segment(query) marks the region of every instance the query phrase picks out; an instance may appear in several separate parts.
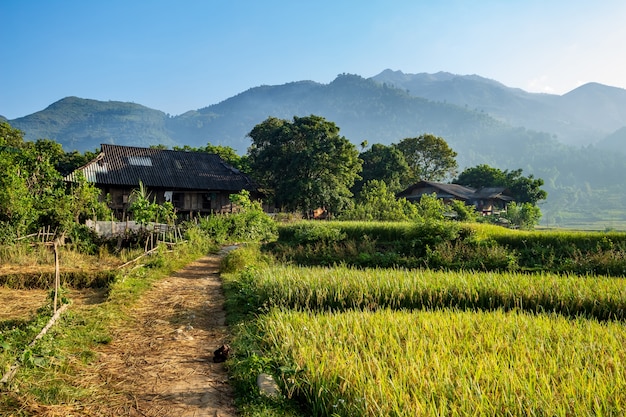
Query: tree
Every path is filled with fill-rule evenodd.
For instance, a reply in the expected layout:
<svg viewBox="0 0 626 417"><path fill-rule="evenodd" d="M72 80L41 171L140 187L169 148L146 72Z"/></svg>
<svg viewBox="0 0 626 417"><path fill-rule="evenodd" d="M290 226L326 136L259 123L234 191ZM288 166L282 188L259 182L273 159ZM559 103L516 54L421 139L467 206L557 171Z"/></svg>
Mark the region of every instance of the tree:
<svg viewBox="0 0 626 417"><path fill-rule="evenodd" d="M92 186L82 183L68 188L53 162L64 155L61 145L51 140L39 140L35 142L24 142L20 131L3 122L0 126L0 165L4 171L0 177L0 228L2 232L0 239L11 239L45 226L50 226L61 231L69 231L81 217L92 216L103 213L103 207L98 201L98 191Z"/></svg>
<svg viewBox="0 0 626 417"><path fill-rule="evenodd" d="M539 188L544 185L544 181L539 178L535 178L532 174L527 177L522 176L522 169L510 171L507 170L503 171L484 164L464 170L454 182L454 183L478 189L484 187L504 187L508 188L517 203L529 203L535 206L539 200L543 200L547 198L547 192Z"/></svg>
<svg viewBox="0 0 626 417"><path fill-rule="evenodd" d="M9 123L5 122L0 122L0 150L8 148L21 148L24 144L23 137L23 133L19 130L12 127Z"/></svg>
<svg viewBox="0 0 626 417"><path fill-rule="evenodd" d="M507 207L507 210L503 217L510 221L511 224L525 230L531 230L538 224L541 217L541 213L540 208L528 202L517 204L514 202Z"/></svg>
<svg viewBox="0 0 626 417"><path fill-rule="evenodd" d="M415 182L420 180L435 181L442 181L455 175L458 166L456 160L457 153L451 149L444 139L430 134L425 134L418 137L404 139L394 146L404 155L411 172L411 182Z"/></svg>
<svg viewBox="0 0 626 417"><path fill-rule="evenodd" d="M372 180L379 180L385 183L388 189L393 192L399 191L408 185L408 180L410 176L410 169L402 153L396 147L379 144L374 144L370 149L361 153L360 156L363 162L363 166L361 174L361 180L356 182L353 191L356 195L360 192L364 184Z"/></svg>
<svg viewBox="0 0 626 417"><path fill-rule="evenodd" d="M307 117L294 117L292 122L272 117L255 126L248 136L253 140L248 152L252 173L273 199L277 206L288 210L299 211L307 215L311 210L322 207L332 212L338 212L349 203L352 196L351 189L361 169L361 164L356 147L344 137L339 135L339 127L319 116L312 115Z"/></svg>

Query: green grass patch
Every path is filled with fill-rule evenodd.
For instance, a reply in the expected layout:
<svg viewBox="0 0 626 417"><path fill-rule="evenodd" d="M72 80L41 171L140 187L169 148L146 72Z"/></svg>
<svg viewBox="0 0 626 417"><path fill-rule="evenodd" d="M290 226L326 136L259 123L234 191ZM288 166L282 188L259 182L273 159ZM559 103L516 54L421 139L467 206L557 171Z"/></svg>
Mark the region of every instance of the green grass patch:
<svg viewBox="0 0 626 417"><path fill-rule="evenodd" d="M480 270L485 271L548 271L561 273L621 275L626 276L626 232L587 232L558 230L527 231L513 230L494 225L445 221L415 222L304 222L279 225L279 241L265 245L265 250L272 253L281 261L307 265L325 265L348 264L361 267L391 267Z"/></svg>

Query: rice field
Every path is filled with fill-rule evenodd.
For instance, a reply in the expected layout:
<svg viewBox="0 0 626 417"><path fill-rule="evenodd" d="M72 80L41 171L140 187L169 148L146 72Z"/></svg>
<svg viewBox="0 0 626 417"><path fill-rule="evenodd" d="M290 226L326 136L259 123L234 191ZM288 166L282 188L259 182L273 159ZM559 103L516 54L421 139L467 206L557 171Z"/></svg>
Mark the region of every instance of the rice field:
<svg viewBox="0 0 626 417"><path fill-rule="evenodd" d="M530 416L626 415L626 280L621 277L565 275L546 273L484 272L389 269L358 269L350 267L306 267L275 265L249 268L227 277L227 285L237 304L256 312L256 320L240 328L247 342L254 339L255 347L247 346L248 353L261 354L285 396L303 405L307 416Z"/></svg>
<svg viewBox="0 0 626 417"><path fill-rule="evenodd" d="M419 312L384 310L368 312L317 313L275 309L260 319L259 325L266 351L282 352L280 380L286 393L307 403L313 415L338 416L534 416L574 416L593 415L616 416L626 414L626 330L621 323L569 318L551 315L532 315L520 312L465 312L450 310Z"/></svg>
<svg viewBox="0 0 626 417"><path fill-rule="evenodd" d="M478 310L517 309L535 312L552 312L571 317L582 316L603 320L616 319L626 319L626 279L613 277L562 275L547 273L480 272L389 269L357 269L350 267L305 267L279 265L252 270L242 274L235 283L250 294L250 301L259 306L278 306L296 309L319 310L344 310L348 309L369 310L380 308L405 309L428 309L451 308Z"/></svg>

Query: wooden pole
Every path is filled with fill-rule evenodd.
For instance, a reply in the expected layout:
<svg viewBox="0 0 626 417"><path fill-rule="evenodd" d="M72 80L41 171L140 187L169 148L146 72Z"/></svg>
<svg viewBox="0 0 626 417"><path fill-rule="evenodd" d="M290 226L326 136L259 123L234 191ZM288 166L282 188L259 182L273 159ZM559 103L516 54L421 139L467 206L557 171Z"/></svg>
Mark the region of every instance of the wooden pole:
<svg viewBox="0 0 626 417"><path fill-rule="evenodd" d="M59 239L55 239L54 244L55 269L55 280L54 287L55 285L54 294L54 313L58 312L57 311L58 294L60 285L60 276L59 253L58 249L59 243Z"/></svg>

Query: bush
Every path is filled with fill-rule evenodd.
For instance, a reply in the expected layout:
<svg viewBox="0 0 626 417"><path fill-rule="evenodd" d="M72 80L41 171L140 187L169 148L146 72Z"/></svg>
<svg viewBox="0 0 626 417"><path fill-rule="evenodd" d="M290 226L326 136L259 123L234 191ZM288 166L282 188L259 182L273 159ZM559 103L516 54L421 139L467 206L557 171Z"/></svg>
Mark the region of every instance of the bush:
<svg viewBox="0 0 626 417"><path fill-rule="evenodd" d="M466 205L463 201L457 200L453 200L449 206L455 216L455 220L469 222L473 222L477 220L478 216L475 210L475 206Z"/></svg>
<svg viewBox="0 0 626 417"><path fill-rule="evenodd" d="M354 207L341 214L340 219L346 220L385 221L406 221L419 219L419 216L417 207L404 198L397 199L395 195L387 186L383 181L375 180L371 180L364 185L357 202Z"/></svg>
<svg viewBox="0 0 626 417"><path fill-rule="evenodd" d="M250 201L248 192L244 189L241 193L231 195L231 200L238 208L240 212L227 214L209 216L201 219L198 224L199 228L204 231L207 235L217 243L221 244L229 242L257 242L274 240L277 236L277 225L262 209L260 201Z"/></svg>
<svg viewBox="0 0 626 417"><path fill-rule="evenodd" d="M258 245L254 244L250 244L238 248L229 252L222 260L220 264L220 273L230 273L239 272L247 268L252 268L261 265L266 266L271 263L268 257L262 254Z"/></svg>
<svg viewBox="0 0 626 417"><path fill-rule="evenodd" d="M524 230L532 230L538 224L541 217L541 211L538 207L530 203L525 203L517 204L513 202L508 205L507 210L502 216L510 222L510 224Z"/></svg>

